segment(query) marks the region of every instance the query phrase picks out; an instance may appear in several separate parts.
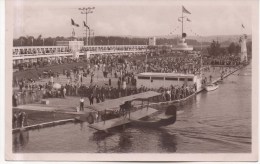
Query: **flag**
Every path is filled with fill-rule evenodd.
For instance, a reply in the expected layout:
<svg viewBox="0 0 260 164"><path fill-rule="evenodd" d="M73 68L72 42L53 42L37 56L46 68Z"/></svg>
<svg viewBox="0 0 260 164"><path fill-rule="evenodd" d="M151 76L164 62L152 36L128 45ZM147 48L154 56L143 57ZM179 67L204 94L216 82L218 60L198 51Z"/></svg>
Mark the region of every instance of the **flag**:
<svg viewBox="0 0 260 164"><path fill-rule="evenodd" d="M83 21L84 27L86 27L88 29L90 28L87 26L85 21Z"/></svg>
<svg viewBox="0 0 260 164"><path fill-rule="evenodd" d="M178 21L181 22L180 18L178 18Z"/></svg>
<svg viewBox="0 0 260 164"><path fill-rule="evenodd" d="M243 24L242 23L242 28L245 28Z"/></svg>
<svg viewBox="0 0 260 164"><path fill-rule="evenodd" d="M191 22L191 20L187 18L187 21Z"/></svg>
<svg viewBox="0 0 260 164"><path fill-rule="evenodd" d="M184 6L182 6L182 12L187 14L191 14L187 9L186 10Z"/></svg>
<svg viewBox="0 0 260 164"><path fill-rule="evenodd" d="M75 23L73 19L71 19L71 24L74 26L79 27L79 25Z"/></svg>

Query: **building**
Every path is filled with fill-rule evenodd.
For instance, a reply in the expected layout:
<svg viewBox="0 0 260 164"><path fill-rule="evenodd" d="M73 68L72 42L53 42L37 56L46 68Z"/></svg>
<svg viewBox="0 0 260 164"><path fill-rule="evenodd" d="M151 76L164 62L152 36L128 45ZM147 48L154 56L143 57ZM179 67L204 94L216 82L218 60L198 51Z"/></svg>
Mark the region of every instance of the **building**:
<svg viewBox="0 0 260 164"><path fill-rule="evenodd" d="M55 42L56 46L69 46L69 41L57 41Z"/></svg>
<svg viewBox="0 0 260 164"><path fill-rule="evenodd" d="M151 37L153 38L149 38L149 46L155 46L156 44L156 37Z"/></svg>
<svg viewBox="0 0 260 164"><path fill-rule="evenodd" d="M247 46L246 45L247 35L245 34L240 37L240 41L239 41L241 49L240 56L240 62L247 62L248 58L247 60Z"/></svg>
<svg viewBox="0 0 260 164"><path fill-rule="evenodd" d="M183 84L188 85L192 85L196 84L197 89L199 89L202 87L201 84L201 76L199 75L190 74L172 73L159 73L149 72L145 72L137 75L136 74L137 84L137 88L141 87L142 86L149 88L156 89L163 87L165 88L178 85L178 86L182 86Z"/></svg>

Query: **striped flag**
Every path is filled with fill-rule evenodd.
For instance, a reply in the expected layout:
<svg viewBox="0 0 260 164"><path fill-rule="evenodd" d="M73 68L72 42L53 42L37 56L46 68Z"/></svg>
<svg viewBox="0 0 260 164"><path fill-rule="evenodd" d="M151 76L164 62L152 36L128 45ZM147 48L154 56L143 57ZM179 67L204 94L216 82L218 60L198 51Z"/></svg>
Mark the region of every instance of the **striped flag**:
<svg viewBox="0 0 260 164"><path fill-rule="evenodd" d="M183 5L182 8L182 12L187 14L191 14Z"/></svg>
<svg viewBox="0 0 260 164"><path fill-rule="evenodd" d="M178 18L178 21L181 22L181 20L182 19Z"/></svg>
<svg viewBox="0 0 260 164"><path fill-rule="evenodd" d="M87 26L85 21L83 21L84 27L86 27L88 29L90 28Z"/></svg>
<svg viewBox="0 0 260 164"><path fill-rule="evenodd" d="M245 28L243 24L242 23L242 28Z"/></svg>
<svg viewBox="0 0 260 164"><path fill-rule="evenodd" d="M191 22L191 20L187 18L187 21Z"/></svg>
<svg viewBox="0 0 260 164"><path fill-rule="evenodd" d="M71 20L71 24L74 26L79 27L79 24L76 24L72 18Z"/></svg>

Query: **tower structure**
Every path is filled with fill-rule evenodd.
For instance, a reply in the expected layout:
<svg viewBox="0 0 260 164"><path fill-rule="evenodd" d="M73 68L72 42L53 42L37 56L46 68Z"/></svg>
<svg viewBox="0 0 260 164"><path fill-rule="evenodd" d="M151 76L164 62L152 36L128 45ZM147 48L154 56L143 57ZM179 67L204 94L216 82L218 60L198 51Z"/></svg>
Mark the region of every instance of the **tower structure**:
<svg viewBox="0 0 260 164"><path fill-rule="evenodd" d="M189 51L193 50L193 47L192 46L188 46L186 42L185 41L185 37L186 39L187 35L184 31L184 23L185 21L190 22L191 20L186 16L183 14L191 14L183 5L182 8L182 16L178 18L178 21L181 22L181 37L178 41L177 45L176 46L172 48L172 50L181 51Z"/></svg>
<svg viewBox="0 0 260 164"><path fill-rule="evenodd" d="M248 35L244 34L240 37L239 43L240 43L241 50L240 55L240 62L247 62L248 61L247 56L247 48L246 44L247 36Z"/></svg>

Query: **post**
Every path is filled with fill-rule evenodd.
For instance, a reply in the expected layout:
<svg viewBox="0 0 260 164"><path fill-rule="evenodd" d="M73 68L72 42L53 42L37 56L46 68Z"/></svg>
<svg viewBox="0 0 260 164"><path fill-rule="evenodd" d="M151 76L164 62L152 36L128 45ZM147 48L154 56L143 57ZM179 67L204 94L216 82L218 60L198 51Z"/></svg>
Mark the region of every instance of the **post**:
<svg viewBox="0 0 260 164"><path fill-rule="evenodd" d="M148 99L147 110L148 112L149 102L149 98Z"/></svg>
<svg viewBox="0 0 260 164"><path fill-rule="evenodd" d="M89 29L89 45L91 45L91 29Z"/></svg>
<svg viewBox="0 0 260 164"><path fill-rule="evenodd" d="M183 37L183 9L182 12L182 30L181 37Z"/></svg>
<svg viewBox="0 0 260 164"><path fill-rule="evenodd" d="M147 63L147 54L146 52L146 56L145 63L146 63L145 68L145 72L147 72L147 66L148 68Z"/></svg>
<svg viewBox="0 0 260 164"><path fill-rule="evenodd" d="M104 118L105 116L104 121L104 125L106 122L106 108L105 111Z"/></svg>
<svg viewBox="0 0 260 164"><path fill-rule="evenodd" d="M86 45L88 45L88 38L87 31L88 33L88 28L86 27ZM88 12L86 12L86 24L87 26L87 16Z"/></svg>
<svg viewBox="0 0 260 164"><path fill-rule="evenodd" d="M93 29L92 38L92 45L95 45L95 40L94 31Z"/></svg>
<svg viewBox="0 0 260 164"><path fill-rule="evenodd" d="M87 23L87 16L89 13L93 13L93 9L94 11L95 7L86 7L88 8L83 7L85 8L80 8L78 9L82 11L81 14L85 14L86 16L86 45L88 45L88 36L87 32L88 28Z"/></svg>

